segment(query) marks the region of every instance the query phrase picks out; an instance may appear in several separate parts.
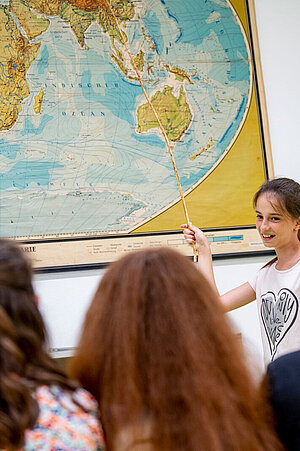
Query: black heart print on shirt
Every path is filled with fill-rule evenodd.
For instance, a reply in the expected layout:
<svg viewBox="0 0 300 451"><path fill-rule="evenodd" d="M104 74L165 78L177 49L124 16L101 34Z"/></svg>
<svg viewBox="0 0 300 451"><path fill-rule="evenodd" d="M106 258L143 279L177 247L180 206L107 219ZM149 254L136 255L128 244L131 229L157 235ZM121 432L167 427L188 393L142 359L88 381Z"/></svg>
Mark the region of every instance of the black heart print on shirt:
<svg viewBox="0 0 300 451"><path fill-rule="evenodd" d="M260 297L262 301L260 311L262 320L268 340L272 359L274 358L279 344L283 339L294 323L297 316L299 307L297 298L291 290L284 288L278 292L277 296L272 292L270 291Z"/></svg>

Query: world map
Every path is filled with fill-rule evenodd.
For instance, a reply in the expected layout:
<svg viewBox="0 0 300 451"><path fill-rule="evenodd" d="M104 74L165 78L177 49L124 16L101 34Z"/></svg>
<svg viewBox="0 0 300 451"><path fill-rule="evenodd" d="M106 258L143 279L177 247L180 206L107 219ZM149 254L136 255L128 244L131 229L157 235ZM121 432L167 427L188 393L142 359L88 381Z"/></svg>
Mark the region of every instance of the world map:
<svg viewBox="0 0 300 451"><path fill-rule="evenodd" d="M6 237L61 237L129 233L159 214L179 200L178 188L169 154L159 126L147 102L119 31L104 1L64 0L1 0L0 8L0 235ZM145 87L171 142L184 194L190 192L203 181L228 153L244 122L250 102L252 89L252 69L249 47L244 30L230 2L222 0L110 0Z"/></svg>

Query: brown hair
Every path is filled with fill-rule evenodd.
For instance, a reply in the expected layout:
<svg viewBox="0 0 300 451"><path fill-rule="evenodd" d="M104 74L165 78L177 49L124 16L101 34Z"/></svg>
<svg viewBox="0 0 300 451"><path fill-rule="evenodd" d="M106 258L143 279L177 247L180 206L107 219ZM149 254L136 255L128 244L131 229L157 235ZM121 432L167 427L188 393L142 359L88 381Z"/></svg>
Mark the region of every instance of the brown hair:
<svg viewBox="0 0 300 451"><path fill-rule="evenodd" d="M292 218L296 220L300 218L300 185L295 181L291 179L287 178L274 178L276 179L269 180L264 183L255 194L253 200L254 207L256 207L257 201L259 197L263 194L269 193L275 197L278 202L279 206L283 212L287 214ZM298 230L298 238L300 242L300 230Z"/></svg>
<svg viewBox="0 0 300 451"><path fill-rule="evenodd" d="M199 448L206 451L251 450L263 451L280 449L271 428L261 408L259 396L246 368L239 342L230 329L220 303L208 282L184 256L171 249L161 248L131 253L112 265L104 275L87 313L77 355L71 365L71 372L99 401L101 418L105 431L109 451L119 449L115 442L117 435L131 425L141 426L151 424L152 450L179 450L194 451Z"/></svg>
<svg viewBox="0 0 300 451"><path fill-rule="evenodd" d="M45 326L36 304L32 284L32 273L31 266L24 253L18 246L11 241L0 239L0 447L10 449L20 448L23 443L25 429L33 427L37 419L39 412L38 405L32 394L37 386L55 384L72 391L76 386L57 367L53 360L48 355L45 348L47 337Z"/></svg>

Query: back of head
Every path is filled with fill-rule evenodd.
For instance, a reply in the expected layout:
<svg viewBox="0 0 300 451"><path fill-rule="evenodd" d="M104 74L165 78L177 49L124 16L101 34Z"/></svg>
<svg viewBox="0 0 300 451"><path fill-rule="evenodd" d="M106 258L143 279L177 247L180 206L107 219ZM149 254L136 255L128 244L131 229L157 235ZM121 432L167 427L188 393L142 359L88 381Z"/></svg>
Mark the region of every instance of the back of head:
<svg viewBox="0 0 300 451"><path fill-rule="evenodd" d="M43 322L36 305L34 295L34 291L32 285L32 270L30 262L20 247L11 241L0 239L0 307L8 316L14 324L17 330L26 328L33 331L43 343L45 341L46 335ZM25 348L24 353L31 351Z"/></svg>
<svg viewBox="0 0 300 451"><path fill-rule="evenodd" d="M268 429L258 409L254 386L245 367L239 343L231 331L215 293L207 281L186 258L171 249L161 248L131 253L112 265L103 277L86 317L78 353L72 365L72 374L80 380L84 387L91 391L99 401L102 421L110 449L120 449L116 443L116 437L126 429L150 431L150 439L154 449L195 451L200 446L207 451L235 449L271 450L276 448L272 431Z"/></svg>
<svg viewBox="0 0 300 451"><path fill-rule="evenodd" d="M39 410L36 400L32 397L32 393L37 386L44 384L49 385L54 382L69 387L67 378L57 370L55 365L45 351L46 333L44 323L37 307L32 284L32 272L31 265L22 249L11 241L0 239L0 447L12 449L22 447L25 429L34 426Z"/></svg>
<svg viewBox="0 0 300 451"><path fill-rule="evenodd" d="M24 370L26 366L26 358L33 348L27 344L32 341L28 339L27 328L27 322L39 336L41 340L45 339L43 326L40 322L34 300L34 295L31 280L32 273L30 264L20 248L10 241L0 239L0 398L1 402L0 431L0 442L1 448L11 446L12 448L22 445L25 427L32 427L38 412L37 405L32 399L29 391L20 378L24 376ZM21 348L25 347L25 353Z"/></svg>

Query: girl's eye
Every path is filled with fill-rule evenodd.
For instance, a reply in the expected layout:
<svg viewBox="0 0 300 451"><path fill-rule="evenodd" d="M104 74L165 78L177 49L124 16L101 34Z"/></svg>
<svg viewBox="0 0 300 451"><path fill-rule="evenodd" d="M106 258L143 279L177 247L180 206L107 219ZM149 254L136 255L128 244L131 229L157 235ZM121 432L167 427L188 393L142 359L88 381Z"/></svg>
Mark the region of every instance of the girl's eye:
<svg viewBox="0 0 300 451"><path fill-rule="evenodd" d="M258 214L256 215L257 219L262 219L262 216Z"/></svg>
<svg viewBox="0 0 300 451"><path fill-rule="evenodd" d="M280 218L278 217L273 217L272 220L276 222L280 220Z"/></svg>

